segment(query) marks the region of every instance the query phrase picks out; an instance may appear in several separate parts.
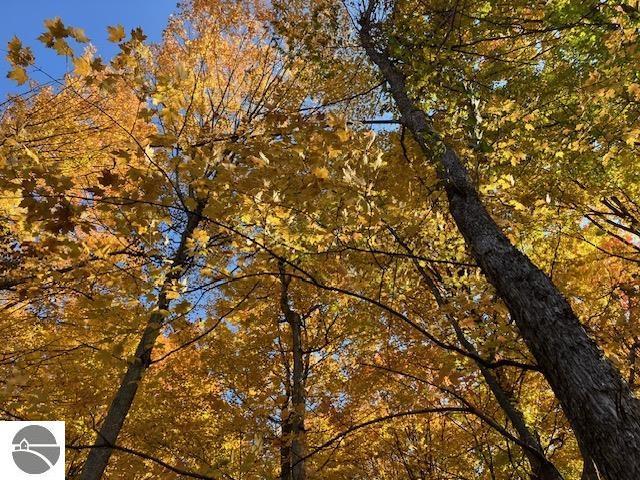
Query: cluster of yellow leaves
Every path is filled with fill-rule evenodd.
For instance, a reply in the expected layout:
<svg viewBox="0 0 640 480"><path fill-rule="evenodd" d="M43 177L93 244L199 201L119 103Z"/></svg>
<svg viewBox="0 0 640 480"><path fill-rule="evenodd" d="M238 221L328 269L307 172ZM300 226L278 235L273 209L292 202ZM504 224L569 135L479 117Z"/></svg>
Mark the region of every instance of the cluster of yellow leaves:
<svg viewBox="0 0 640 480"><path fill-rule="evenodd" d="M409 415L378 423L374 420L396 413L467 402L500 422L505 421L473 360L435 344L423 331L451 346L457 341L448 319L453 315L484 358L531 361L506 311L469 257L449 217L434 167L422 160L415 144L397 128L368 130L357 121L379 111L379 101L368 96L374 83L359 61L329 43L350 40L336 1L275 3L193 0L171 19L160 44L149 46L139 29L127 35L122 25L108 27L109 38L120 50L108 65L88 52L77 57L68 41L88 42L81 30L50 19L40 40L60 54L72 57L74 68L62 90L44 89L7 107L0 126L0 179L4 273L0 280L22 280L2 293L3 387L0 399L8 411L30 418L65 418L71 437L84 444L93 441L93 419L103 415L150 316L163 329L126 426L123 444L156 454L163 461L214 477L261 479L278 476L281 420L289 395L293 348L290 329L282 320L278 265L283 260L291 277L291 304L304 318L303 339L307 372L306 438L310 448L340 438L307 459L311 479L386 479L489 475L489 466L499 478L528 478L521 453L504 453L504 438L476 417L464 413ZM639 54L627 43L631 29L598 31L604 46L591 78L567 62L563 42L573 49L576 63L593 49L578 32L530 34L552 48L542 55L526 36L508 41L497 24L469 19L524 16L523 29L568 13L554 5L544 15L521 2L502 5L477 1L460 20L459 35L438 39L447 56L413 42L438 34L422 11L433 3L402 2L394 54L416 70L410 86L434 115L434 124L464 155L482 196L515 243L553 277L589 324L610 357L627 376L634 376L638 331L638 206L639 84L633 64ZM568 478L579 476L580 455L560 408L540 376L504 368L499 377ZM168 475L161 465L123 454L114 459L110 472L125 479ZM10 78L24 84L34 54L16 38L9 43ZM447 293L448 305L438 305L424 284L424 271ZM467 75L478 85L505 84L475 91L457 79ZM182 244L188 269L183 273L174 262ZM527 59L540 54L546 63L532 69ZM69 452L71 465L80 465L84 453ZM342 431L371 422L343 438ZM468 42L471 54L453 42ZM286 37L273 39L273 27Z"/></svg>

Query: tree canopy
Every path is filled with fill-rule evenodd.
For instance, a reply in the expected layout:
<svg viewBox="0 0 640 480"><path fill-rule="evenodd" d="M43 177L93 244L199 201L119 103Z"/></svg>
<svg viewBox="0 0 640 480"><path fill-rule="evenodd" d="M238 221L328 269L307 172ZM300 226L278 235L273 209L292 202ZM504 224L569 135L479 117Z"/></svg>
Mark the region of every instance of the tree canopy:
<svg viewBox="0 0 640 480"><path fill-rule="evenodd" d="M7 420L66 420L67 478L116 479L447 480L452 479L627 480L640 478L640 359L640 88L639 7L632 1L296 0L184 0L168 20L161 41L150 42L141 29L105 26L119 53L103 59L80 27L46 19L40 41L70 65L65 76L42 83L30 77L39 65L26 39L13 38L7 47L8 77L29 90L8 96L0 107L0 380L0 415Z"/></svg>

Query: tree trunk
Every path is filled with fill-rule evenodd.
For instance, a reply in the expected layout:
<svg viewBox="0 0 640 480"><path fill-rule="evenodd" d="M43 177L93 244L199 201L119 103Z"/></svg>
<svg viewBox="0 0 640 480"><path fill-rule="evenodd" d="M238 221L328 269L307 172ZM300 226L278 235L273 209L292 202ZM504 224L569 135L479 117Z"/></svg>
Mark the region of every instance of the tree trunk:
<svg viewBox="0 0 640 480"><path fill-rule="evenodd" d="M204 203L199 202L195 212L188 215L187 222L181 236L181 241L174 255L169 275L167 275L156 304L156 312L151 314L136 349L134 357L130 363L115 396L110 405L107 415L100 428L93 447L90 451L81 475L81 480L99 480L103 475L113 451L112 446L116 444L117 439L132 405L140 383L145 372L151 364L151 357L154 346L163 326L165 317L160 311L169 309L170 301L166 296L167 290L174 280L180 279L188 268L187 242L199 224Z"/></svg>
<svg viewBox="0 0 640 480"><path fill-rule="evenodd" d="M523 452L528 461L531 468L531 480L563 480L563 477L552 462L546 457L538 436L533 433L526 424L522 412L512 403L511 399L491 370L478 362L476 362L479 369L496 400L513 426L522 442L529 446L529 448L523 448ZM468 351L478 356L478 352L473 345L466 337L456 320L451 318L451 322L459 342Z"/></svg>
<svg viewBox="0 0 640 480"><path fill-rule="evenodd" d="M583 453L583 468L581 476L581 480L602 480L603 478L598 473L593 462L587 455Z"/></svg>
<svg viewBox="0 0 640 480"><path fill-rule="evenodd" d="M283 435L285 431L284 425L286 425L289 436L288 442L289 454L288 464L289 472L281 471L281 480L302 480L306 479L304 459L305 455L305 429L304 425L306 404L305 391L304 354L302 343L302 320L300 314L291 307L288 292L290 280L285 271L285 266L281 262L280 267L281 293L280 304L283 315L291 330L293 368L291 374L291 407L285 420L284 418Z"/></svg>
<svg viewBox="0 0 640 480"><path fill-rule="evenodd" d="M475 360L475 362L492 393L505 414L516 430L518 437L528 448L523 448L523 452L529 463L531 470L531 480L563 480L562 476L553 463L546 457L538 436L532 432L526 424L523 415L512 402L510 397L504 389L492 371L479 361ZM411 256L413 264L431 292L437 304L441 308L447 305L448 299L440 290L425 268L418 261L410 247L394 230L390 229L392 234L400 244ZM466 351L474 355L475 359L480 358L480 354L475 347L467 338L457 320L447 313L446 317L453 328L459 343Z"/></svg>
<svg viewBox="0 0 640 480"><path fill-rule="evenodd" d="M282 416L281 420L280 465L280 480L291 480L291 450L290 445L291 429L291 425L289 421L289 399L288 399L281 408Z"/></svg>
<svg viewBox="0 0 640 480"><path fill-rule="evenodd" d="M544 273L533 264L528 257L515 248L489 215L459 158L451 148L444 146L436 154L438 174L444 184L449 203L449 210L469 249L485 275L505 303L521 334L562 406L584 451L594 462L604 480L637 480L640 476L640 408L625 382L586 333L567 301ZM386 51L377 49L371 34L371 8L361 19L360 40L370 60L379 68L389 87L405 126L409 128L427 158L432 158L434 152L429 143L441 144L426 115L408 96L404 74L392 63Z"/></svg>

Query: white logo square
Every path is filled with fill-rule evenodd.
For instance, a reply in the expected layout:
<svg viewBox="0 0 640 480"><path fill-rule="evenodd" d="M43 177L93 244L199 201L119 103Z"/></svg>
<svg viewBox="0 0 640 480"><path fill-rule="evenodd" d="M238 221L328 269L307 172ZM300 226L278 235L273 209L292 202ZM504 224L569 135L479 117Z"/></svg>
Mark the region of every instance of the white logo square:
<svg viewBox="0 0 640 480"><path fill-rule="evenodd" d="M65 472L65 423L61 421L28 422L24 421L0 421L0 470L5 478L13 480L64 480Z"/></svg>

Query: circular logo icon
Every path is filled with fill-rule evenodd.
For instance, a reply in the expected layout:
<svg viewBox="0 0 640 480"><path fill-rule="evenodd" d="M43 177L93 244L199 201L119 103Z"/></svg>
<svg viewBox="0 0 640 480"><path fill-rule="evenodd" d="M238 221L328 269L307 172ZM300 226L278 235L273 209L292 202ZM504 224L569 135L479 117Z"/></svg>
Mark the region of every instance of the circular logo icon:
<svg viewBox="0 0 640 480"><path fill-rule="evenodd" d="M12 454L15 464L23 471L28 474L41 474L46 472L52 468L60 458L60 448L54 436L47 428L37 425L31 425L21 429L14 437L12 442L13 448Z"/></svg>

